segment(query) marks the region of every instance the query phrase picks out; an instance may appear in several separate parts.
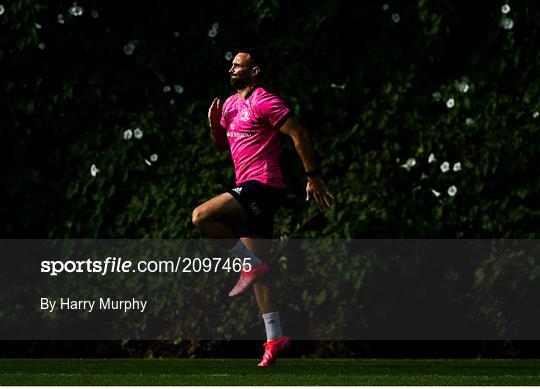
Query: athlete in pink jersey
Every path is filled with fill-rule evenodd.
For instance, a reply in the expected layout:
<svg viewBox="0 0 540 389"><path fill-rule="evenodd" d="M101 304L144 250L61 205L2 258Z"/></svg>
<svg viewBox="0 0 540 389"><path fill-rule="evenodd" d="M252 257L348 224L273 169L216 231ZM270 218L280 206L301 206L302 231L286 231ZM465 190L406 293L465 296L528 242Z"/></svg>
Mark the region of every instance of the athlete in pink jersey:
<svg viewBox="0 0 540 389"><path fill-rule="evenodd" d="M280 132L291 137L305 170L307 179L306 200L314 199L321 209L330 206L334 198L319 175L313 150L308 133L295 119L284 101L259 85L261 69L253 50L242 50L234 58L229 72L232 86L238 91L223 103L218 99L213 100L208 115L213 140L219 150L230 150L236 175L236 186L200 205L193 211L192 222L201 232L239 258L250 258L241 272L239 280L228 296L234 297L253 287L264 322L267 336L264 355L258 366L271 366L278 355L290 346L290 338L284 335L275 300L275 286L269 274L270 266L264 260L269 254L270 237L272 238L274 217L285 188L279 162Z"/></svg>
<svg viewBox="0 0 540 389"><path fill-rule="evenodd" d="M229 97L223 105L222 114L220 125L227 130L227 136L234 165L237 185L250 180L254 180L274 187L285 188L279 164L280 139L278 130L291 115L291 111L281 99L258 86L250 91L249 96L243 97L236 94Z"/></svg>

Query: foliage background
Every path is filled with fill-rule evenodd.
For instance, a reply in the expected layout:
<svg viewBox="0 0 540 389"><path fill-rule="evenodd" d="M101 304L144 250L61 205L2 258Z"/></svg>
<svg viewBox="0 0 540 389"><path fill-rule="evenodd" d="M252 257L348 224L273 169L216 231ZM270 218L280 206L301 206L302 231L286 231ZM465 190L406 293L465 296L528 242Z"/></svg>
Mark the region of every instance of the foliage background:
<svg viewBox="0 0 540 389"><path fill-rule="evenodd" d="M540 6L534 2L508 3L511 9L506 15L501 12L502 3L489 1L415 1L325 2L249 0L238 5L222 1L140 3L135 1L107 2L80 1L81 16L70 15L71 0L48 3L31 0L15 0L4 3L0 20L0 114L5 160L5 200L0 210L3 238L200 238L190 223L192 208L233 184L231 158L215 150L209 139L206 115L211 98L232 93L228 85L226 52L240 46L257 46L266 55L265 84L285 99L312 136L326 181L337 196L337 204L323 213L304 202L303 170L290 141L284 140L282 163L288 189L285 207L277 214L276 238L538 238L540 209L539 138L538 23ZM503 328L511 307L521 306L525 321L539 316L531 309L540 271L539 259L517 262L506 256L448 260L427 257L405 264L384 258L356 261L346 267L338 257L328 263L317 257L299 279L303 303L316 313L319 306L337 307L331 297L337 283L353 278L350 304L358 304L377 289L390 274L406 277L400 285L388 285L386 291L408 290L407 268L433 273L433 285L417 285L403 300L458 281L474 296L488 320ZM250 301L236 307L249 319L245 326L259 326ZM291 258L281 262L282 277L295 277L287 269L306 269ZM124 140L124 130L141 128L143 138ZM187 291L177 291L182 304L189 302ZM215 37L208 36L214 22L220 24ZM513 28L503 29L503 19L512 18ZM446 160L451 169L444 174L439 167ZM408 169L401 166L413 157L416 164ZM126 55L124 47L133 43L133 55ZM452 184L458 189L454 197L446 193ZM95 177L89 173L92 163L100 170ZM318 294L310 297L312 284L319 285ZM152 154L158 154L158 161L146 164ZM464 81L468 87L466 94L458 89ZM451 170L456 161L461 164L460 172ZM174 85L182 85L183 93L175 93ZM437 162L428 163L428 156L433 153Z"/></svg>

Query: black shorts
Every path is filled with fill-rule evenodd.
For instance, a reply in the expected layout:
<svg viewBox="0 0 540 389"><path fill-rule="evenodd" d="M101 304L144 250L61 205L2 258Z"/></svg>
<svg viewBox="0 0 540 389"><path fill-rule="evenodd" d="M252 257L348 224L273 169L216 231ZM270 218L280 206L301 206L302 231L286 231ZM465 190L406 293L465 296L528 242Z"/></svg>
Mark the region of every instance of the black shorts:
<svg viewBox="0 0 540 389"><path fill-rule="evenodd" d="M285 190L278 188L252 180L243 183L227 191L239 202L246 212L248 216L248 220L246 224L234 223L233 228L243 236L257 237L271 239L273 236L274 218L278 208L283 198Z"/></svg>

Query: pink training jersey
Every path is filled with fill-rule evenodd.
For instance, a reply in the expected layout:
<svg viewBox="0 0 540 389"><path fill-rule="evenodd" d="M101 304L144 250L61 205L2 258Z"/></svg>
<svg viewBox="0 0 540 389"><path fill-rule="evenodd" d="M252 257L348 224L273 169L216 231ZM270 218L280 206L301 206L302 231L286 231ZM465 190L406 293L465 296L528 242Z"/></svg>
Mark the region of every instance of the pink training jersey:
<svg viewBox="0 0 540 389"><path fill-rule="evenodd" d="M235 94L231 96L225 101L222 112L221 125L226 129L235 171L237 185L250 180L255 180L275 187L284 188L285 186L279 163L280 142L278 129L291 116L291 112L282 99L260 87L257 87L244 99Z"/></svg>

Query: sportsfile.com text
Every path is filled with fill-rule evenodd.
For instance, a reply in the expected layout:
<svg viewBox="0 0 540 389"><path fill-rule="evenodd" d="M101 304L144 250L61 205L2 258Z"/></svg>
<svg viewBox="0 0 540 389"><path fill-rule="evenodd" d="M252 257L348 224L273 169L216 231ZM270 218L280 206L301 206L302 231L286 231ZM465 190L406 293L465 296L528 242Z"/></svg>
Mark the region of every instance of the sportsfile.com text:
<svg viewBox="0 0 540 389"><path fill-rule="evenodd" d="M136 272L147 273L198 273L202 272L206 273L223 271L226 272L234 272L247 271L251 270L250 258L223 258L219 257L207 258L198 258L180 257L176 260L143 260L135 261L125 260L120 257L108 257L104 260L93 260L89 258L85 260L47 260L41 261L41 273L47 273L51 276L56 276L62 273L96 273L103 276L107 274Z"/></svg>

